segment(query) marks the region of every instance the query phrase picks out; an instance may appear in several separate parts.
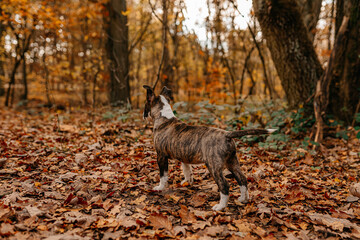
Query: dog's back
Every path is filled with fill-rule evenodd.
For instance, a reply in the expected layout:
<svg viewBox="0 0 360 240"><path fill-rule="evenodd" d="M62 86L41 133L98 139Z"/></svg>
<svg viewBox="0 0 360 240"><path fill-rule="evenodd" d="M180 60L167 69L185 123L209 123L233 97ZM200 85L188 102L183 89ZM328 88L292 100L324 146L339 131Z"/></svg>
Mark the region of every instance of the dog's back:
<svg viewBox="0 0 360 240"><path fill-rule="evenodd" d="M177 159L185 163L195 164L200 163L207 163L207 160L215 156L223 159L236 153L235 145L231 138L226 136L227 131L215 128L203 126L192 126L184 123L175 118L173 118L165 122L154 130L154 140L157 152L162 154L172 159Z"/></svg>

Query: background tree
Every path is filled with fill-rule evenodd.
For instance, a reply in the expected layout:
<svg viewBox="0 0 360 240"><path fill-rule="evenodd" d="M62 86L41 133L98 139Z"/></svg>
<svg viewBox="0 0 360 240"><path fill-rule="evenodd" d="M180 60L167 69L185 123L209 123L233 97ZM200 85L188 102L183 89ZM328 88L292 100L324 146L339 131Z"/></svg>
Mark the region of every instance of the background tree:
<svg viewBox="0 0 360 240"><path fill-rule="evenodd" d="M110 104L113 106L124 106L131 103L130 93L129 74L130 63L129 60L129 36L128 29L126 0L122 0L118 1L114 0L110 0L107 5L109 16L106 23L107 42L106 46L107 54L109 61L108 65L110 73L110 79L109 92Z"/></svg>
<svg viewBox="0 0 360 240"><path fill-rule="evenodd" d="M4 61L6 59L3 59L4 55L4 45L3 34L5 30L5 27L2 21L0 21L0 96L3 96L5 92L3 84L4 84L5 76L4 65L3 67ZM2 15L2 10L0 6L0 15Z"/></svg>
<svg viewBox="0 0 360 240"><path fill-rule="evenodd" d="M293 1L281 0L283 1L268 1L256 0L254 4L255 13L260 23L265 38L272 55L272 57L288 99L290 106L293 107L300 103L304 103L315 91L315 83L322 77L323 73L322 67L318 59L314 48L308 35L308 29L306 28L298 6L293 4ZM359 97L359 60L357 56L360 50L358 41L352 39L358 39L359 35L359 1L346 1L348 11L344 14L349 16L351 20L345 35L342 51L337 52L336 63L332 65L331 75L334 80L330 80L331 84L331 103L327 109L328 113L333 114L339 119L346 121L348 123L352 120L356 111L356 107ZM341 10L337 13L342 15Z"/></svg>
<svg viewBox="0 0 360 240"><path fill-rule="evenodd" d="M303 21L297 4L290 0L273 1L253 0L255 13L259 21L263 35L269 48L273 60L289 103L290 107L295 107L307 100L314 91L316 81L321 77L323 70L308 34L308 31Z"/></svg>

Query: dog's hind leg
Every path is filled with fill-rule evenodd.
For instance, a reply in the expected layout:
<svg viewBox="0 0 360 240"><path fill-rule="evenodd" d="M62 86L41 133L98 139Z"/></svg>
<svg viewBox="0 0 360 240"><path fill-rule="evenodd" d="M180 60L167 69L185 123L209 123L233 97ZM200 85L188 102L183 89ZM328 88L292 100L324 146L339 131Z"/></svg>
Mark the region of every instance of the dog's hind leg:
<svg viewBox="0 0 360 240"><path fill-rule="evenodd" d="M160 181L159 185L153 188L153 190L157 191L161 191L165 189L167 187L168 177L168 158L164 156L158 154L157 158L157 162L159 167L160 173Z"/></svg>
<svg viewBox="0 0 360 240"><path fill-rule="evenodd" d="M220 202L214 206L213 207L212 209L216 211L220 211L224 209L227 206L229 198L229 185L223 174L223 169L221 169L215 166L210 167L209 165L208 168L210 172L218 186L220 194Z"/></svg>
<svg viewBox="0 0 360 240"><path fill-rule="evenodd" d="M190 164L187 164L182 162L181 164L184 176L184 180L181 182L181 186L182 185L187 182L190 184L194 183L193 182L192 173L192 168Z"/></svg>
<svg viewBox="0 0 360 240"><path fill-rule="evenodd" d="M241 195L238 200L243 203L245 203L249 201L249 196L247 184L247 179L245 175L242 172L240 168L240 165L235 155L234 157L230 159L227 163L227 167L229 170L234 176L236 180L240 186Z"/></svg>

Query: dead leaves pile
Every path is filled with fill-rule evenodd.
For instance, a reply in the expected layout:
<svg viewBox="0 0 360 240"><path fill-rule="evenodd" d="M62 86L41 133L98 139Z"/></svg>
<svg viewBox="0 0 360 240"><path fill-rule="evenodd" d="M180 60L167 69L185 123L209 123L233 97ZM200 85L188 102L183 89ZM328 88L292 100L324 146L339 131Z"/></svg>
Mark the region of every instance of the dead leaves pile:
<svg viewBox="0 0 360 240"><path fill-rule="evenodd" d="M204 166L194 166L194 182L193 186L179 185L183 177L178 162L171 160L169 170L169 189L161 193L150 190L159 180L155 154L152 144L151 128L145 126L139 114L134 114L133 119L125 122L101 119L101 114L91 117L85 113L66 113L20 112L0 110L0 236L11 239L130 239L147 238L216 239L278 239L347 238L360 239L360 218L359 153L360 145L356 139L351 139L346 143L336 139L328 139L329 148L314 156L303 150L295 151L290 149L279 152L268 152L261 149L238 142L238 154L249 183L251 202L243 205L237 201L241 191L232 177L227 173L231 188L230 203L223 213L210 210L219 200L217 187Z"/></svg>

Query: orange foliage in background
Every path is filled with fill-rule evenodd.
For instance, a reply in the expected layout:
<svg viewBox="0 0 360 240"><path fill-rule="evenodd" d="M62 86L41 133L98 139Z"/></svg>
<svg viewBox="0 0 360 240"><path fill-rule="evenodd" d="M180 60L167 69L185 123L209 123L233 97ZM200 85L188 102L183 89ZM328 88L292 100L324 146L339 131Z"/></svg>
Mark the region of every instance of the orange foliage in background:
<svg viewBox="0 0 360 240"><path fill-rule="evenodd" d="M16 60L20 58L20 50L26 37L32 33L29 48L24 55L26 71L19 65L16 71L14 90L15 104L31 102L32 101L72 106L108 105L109 64L105 50L107 34L104 28L104 20L109 14L106 8L107 0L95 1L79 1L3 0L0 5L1 9L0 17L2 29L0 53L2 53L1 64L4 74L0 78L2 88L7 89ZM170 29L168 35L169 40L166 47L169 49L171 61L176 61L174 68L175 99L194 102L205 100L218 104L240 102L250 93L264 99L269 97L264 82L264 75L257 50L253 51L247 62L248 70L244 69L244 62L254 44L248 29L241 29L235 24L227 22L234 17L235 10L228 6L228 10L217 17L213 11L200 27L206 27L208 39L204 43L191 29L187 29L184 12L186 7L182 1L175 0L169 6L168 22ZM156 78L157 70L160 63L162 48L162 26L160 20L162 14L160 6L157 2L151 7L146 0L134 1L127 1L128 9L120 14L128 16L129 38L129 46L134 46L131 50L129 78L131 89L131 101L134 108L141 107L144 97L143 84L153 84ZM280 82L266 46L258 38L260 49L265 59L267 73L274 88L280 97L284 96ZM325 62L330 52L319 44L318 50ZM22 102L22 97L25 90L24 74L28 85L28 98ZM217 38L220 34L222 52ZM255 25L253 16L248 24ZM175 46L174 31L176 31L177 41ZM145 36L137 42L141 33ZM326 29L322 29L321 34L326 34ZM214 7L213 2L207 7ZM224 58L229 62L226 66ZM231 71L235 78L231 79ZM15 41L17 35L20 41ZM165 74L163 78L169 77Z"/></svg>

